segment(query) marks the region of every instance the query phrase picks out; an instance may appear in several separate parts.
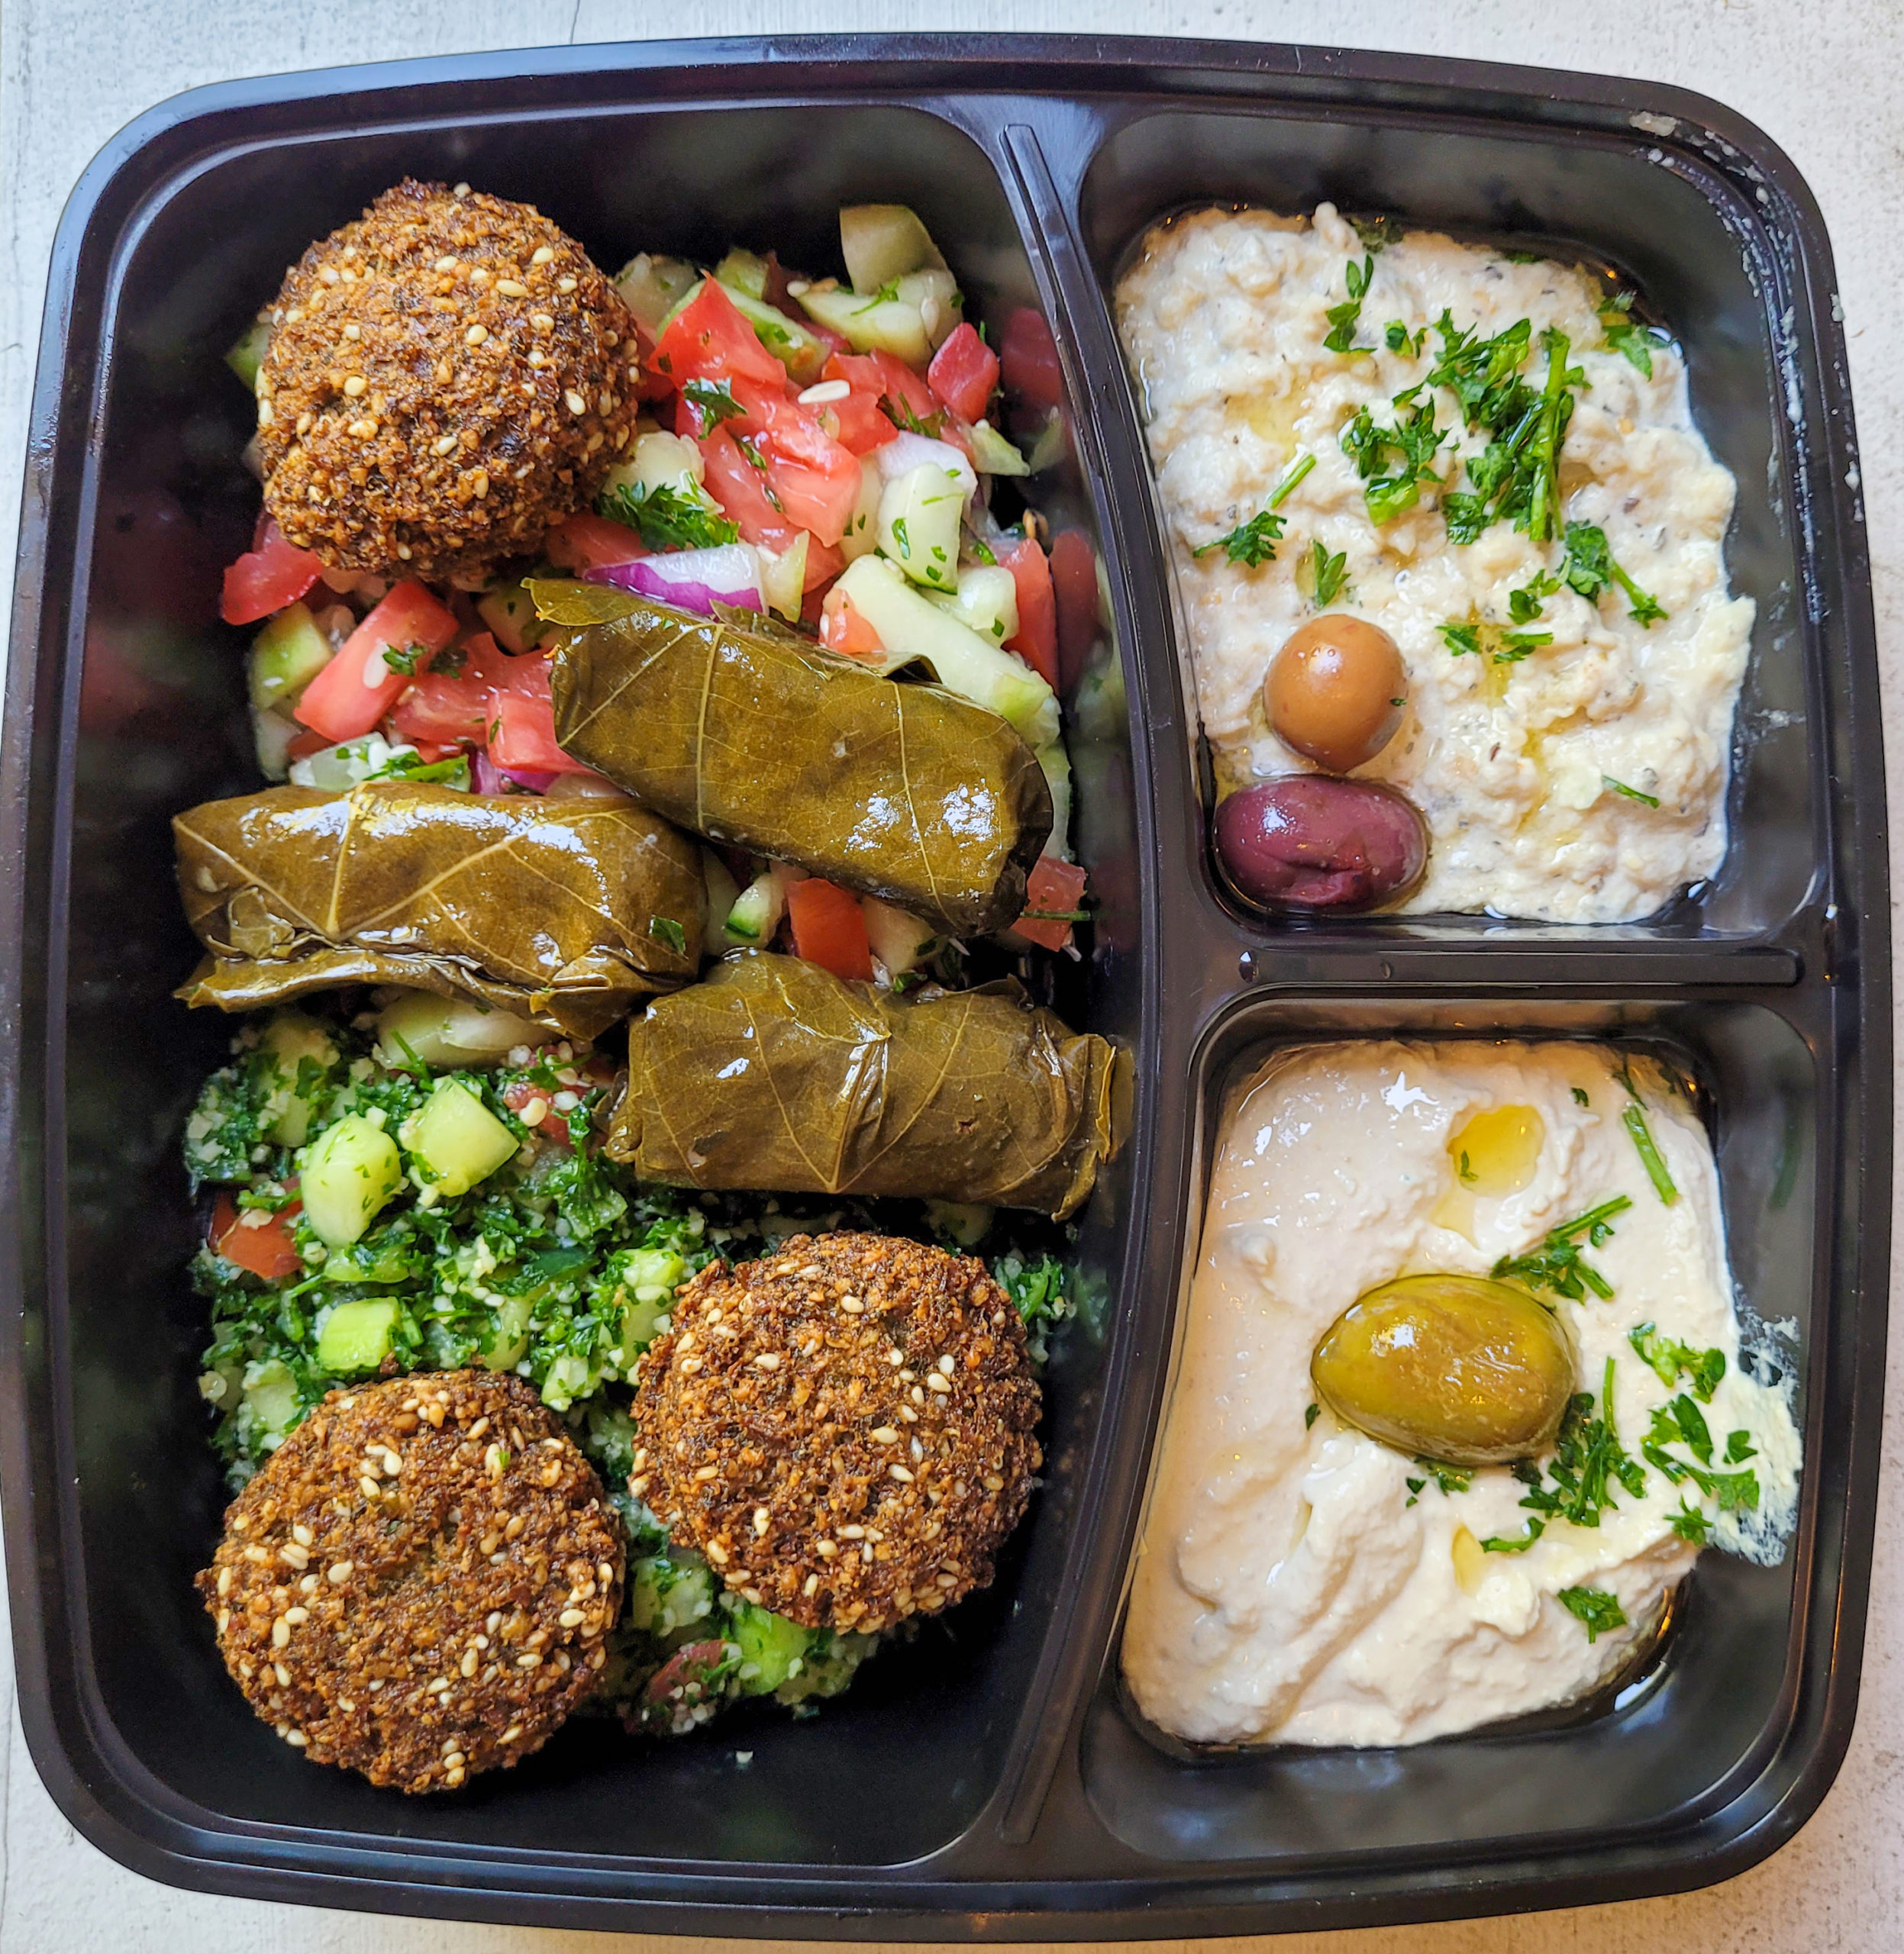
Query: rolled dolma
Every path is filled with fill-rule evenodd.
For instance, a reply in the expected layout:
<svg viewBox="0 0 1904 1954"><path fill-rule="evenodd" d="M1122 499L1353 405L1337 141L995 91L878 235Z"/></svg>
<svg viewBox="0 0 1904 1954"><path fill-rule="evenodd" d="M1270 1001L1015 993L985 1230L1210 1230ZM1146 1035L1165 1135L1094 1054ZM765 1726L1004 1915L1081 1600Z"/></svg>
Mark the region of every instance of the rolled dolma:
<svg viewBox="0 0 1904 1954"><path fill-rule="evenodd" d="M515 1012L571 1037L592 1038L627 1011L637 996L689 982L698 969L704 895L696 845L648 810L628 801L477 795L436 785L388 779L336 793L285 786L199 805L173 820L178 875L188 921L211 955L178 994L189 1004L237 1011L275 1004L318 989L359 982L400 984Z"/></svg>
<svg viewBox="0 0 1904 1954"><path fill-rule="evenodd" d="M573 632L555 655L552 676L557 736L563 747L673 820L706 837L781 860L906 909L953 935L986 933L1010 924L1025 907L1027 874L1048 839L1054 816L1049 787L1031 749L1004 718L934 685L902 682L854 668L796 636L641 601L630 616Z"/></svg>
<svg viewBox="0 0 1904 1954"><path fill-rule="evenodd" d="M629 1079L606 1148L643 1179L683 1186L931 1198L1039 1209L1060 1220L1079 1206L1121 1143L1123 1091L1115 1048L1097 1035L1073 1035L1050 1011L1033 1007L1015 982L902 1001L792 956L761 953L715 966L704 982L656 1001L631 1027Z"/></svg>

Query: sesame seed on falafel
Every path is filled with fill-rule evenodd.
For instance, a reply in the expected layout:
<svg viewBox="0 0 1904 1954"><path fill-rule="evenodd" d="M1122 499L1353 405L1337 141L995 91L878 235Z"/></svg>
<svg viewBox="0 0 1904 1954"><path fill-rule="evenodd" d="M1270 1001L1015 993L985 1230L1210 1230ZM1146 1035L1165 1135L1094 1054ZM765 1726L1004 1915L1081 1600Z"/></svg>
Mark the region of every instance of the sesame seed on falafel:
<svg viewBox="0 0 1904 1954"><path fill-rule="evenodd" d="M529 205L407 179L373 202L360 218L311 246L289 273L269 316L273 327L256 383L265 505L287 540L336 568L378 576L476 582L499 559L534 550L551 524L586 505L631 437L640 376L634 324L612 285L574 240Z"/></svg>
<svg viewBox="0 0 1904 1954"><path fill-rule="evenodd" d="M592 1469L528 1385L515 1377L466 1371L413 1375L331 1392L278 1449L232 1504L211 1566L196 1578L228 1668L257 1714L310 1759L357 1769L373 1783L416 1792L456 1788L479 1771L511 1765L538 1748L597 1682L621 1601L624 1532Z"/></svg>
<svg viewBox="0 0 1904 1954"><path fill-rule="evenodd" d="M902 1239L841 1233L789 1239L776 1253L737 1268L712 1263L676 1295L670 1328L646 1353L638 1377L635 1417L641 1440L631 1487L667 1526L699 1546L731 1591L808 1627L874 1633L910 1614L938 1612L992 1579L994 1555L1023 1514L1042 1453L1033 1434L1041 1401L1018 1311L980 1262Z"/></svg>

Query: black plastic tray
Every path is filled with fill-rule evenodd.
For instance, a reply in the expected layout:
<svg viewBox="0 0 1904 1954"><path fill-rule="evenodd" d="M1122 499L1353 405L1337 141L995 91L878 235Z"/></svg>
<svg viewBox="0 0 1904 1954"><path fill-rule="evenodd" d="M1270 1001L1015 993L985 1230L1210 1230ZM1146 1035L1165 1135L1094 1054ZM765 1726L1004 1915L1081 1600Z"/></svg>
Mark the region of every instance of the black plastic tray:
<svg viewBox="0 0 1904 1954"><path fill-rule="evenodd" d="M879 37L655 44L434 60L218 85L156 108L111 142L83 177L58 233L32 424L5 727L0 1010L9 1033L0 1190L0 1467L23 1720L37 1763L70 1821L122 1862L177 1885L354 1908L661 1931L948 1939L1209 1935L1518 1910L1688 1888L1739 1872L1792 1835L1824 1795L1848 1741L1857 1694L1874 1513L1885 1335L1892 1085L1883 795L1875 653L1844 356L1822 223L1796 173L1760 133L1707 100L1649 85L1418 59L1186 41ZM405 1801L297 1760L228 1688L187 1580L213 1542L222 1497L193 1387L202 1320L181 1276L191 1228L175 1152L179 1118L224 1034L169 1001L192 953L172 888L166 819L179 806L247 784L235 638L212 620L217 569L249 530L256 492L236 463L247 415L218 356L296 253L407 170L534 200L608 261L647 246L708 253L731 238L821 258L839 201L908 200L919 208L986 317L1039 303L1059 337L1079 464L1054 496L1101 540L1131 705L1129 732L1079 755L1081 846L1105 904L1083 1010L1138 1057L1134 1141L1091 1209L1083 1248L1111 1285L1100 1334L1072 1335L1051 1374L1048 1482L996 1588L806 1725L763 1717L673 1748L635 1747L576 1723L529 1764L450 1798ZM1667 1659L1632 1701L1580 1721L1397 1750L1185 1757L1147 1742L1115 1692L1115 1633L1203 1179L1212 1095L1266 1043L1339 1027L1577 1030L1667 1042L1707 1085L1740 1283L1760 1312L1801 1323L1806 1469L1799 1538L1779 1570L1702 1557ZM1689 346L1700 421L1741 486L1729 561L1760 614L1741 717L1731 854L1714 882L1644 926L1572 930L1451 917L1273 927L1228 908L1209 875L1196 747L1143 447L1106 304L1119 259L1149 221L1187 202L1238 197L1298 211L1322 197L1616 264Z"/></svg>

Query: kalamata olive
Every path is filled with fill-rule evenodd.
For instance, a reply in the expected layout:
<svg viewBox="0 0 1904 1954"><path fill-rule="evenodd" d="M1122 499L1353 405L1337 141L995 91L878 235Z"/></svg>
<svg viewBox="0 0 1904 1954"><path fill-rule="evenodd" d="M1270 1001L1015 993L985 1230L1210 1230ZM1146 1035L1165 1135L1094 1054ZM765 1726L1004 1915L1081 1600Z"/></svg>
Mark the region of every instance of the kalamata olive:
<svg viewBox="0 0 1904 1954"><path fill-rule="evenodd" d="M1559 1318L1524 1290L1481 1276L1431 1273L1401 1278L1368 1291L1338 1318L1315 1348L1311 1378L1322 1401L1344 1422L1409 1454L1472 1467L1538 1456L1551 1446L1574 1387L1575 1358L1570 1340Z"/></svg>
<svg viewBox="0 0 1904 1954"><path fill-rule="evenodd" d="M1389 743L1401 724L1406 704L1406 672L1399 651L1390 635L1371 623L1346 614L1332 613L1312 618L1291 634L1272 662L1265 683L1265 701L1270 727L1285 744L1334 772L1345 772L1373 758Z"/></svg>
<svg viewBox="0 0 1904 1954"><path fill-rule="evenodd" d="M1297 774L1243 788L1219 803L1215 817L1215 841L1221 865L1239 893L1258 903L1307 908L1360 909L1396 900L1414 888L1426 868L1428 846L1428 830L1418 810L1400 794L1378 783Z"/></svg>

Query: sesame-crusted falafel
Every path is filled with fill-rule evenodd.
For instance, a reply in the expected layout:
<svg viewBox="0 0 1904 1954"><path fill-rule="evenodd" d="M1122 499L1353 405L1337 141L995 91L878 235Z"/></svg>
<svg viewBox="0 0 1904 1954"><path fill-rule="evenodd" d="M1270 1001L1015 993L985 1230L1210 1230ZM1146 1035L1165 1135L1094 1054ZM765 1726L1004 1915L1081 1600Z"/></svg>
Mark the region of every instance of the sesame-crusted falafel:
<svg viewBox="0 0 1904 1954"><path fill-rule="evenodd" d="M994 1555L1023 1514L1042 1455L1033 1434L1041 1401L1018 1311L980 1262L902 1239L844 1233L789 1238L776 1253L736 1269L712 1263L676 1295L670 1327L643 1358L634 1415L641 1440L631 1486L665 1524L704 1553L731 1591L808 1627L876 1633L908 1615L939 1611L992 1579Z"/></svg>
<svg viewBox="0 0 1904 1954"><path fill-rule="evenodd" d="M515 1377L469 1371L413 1375L331 1392L272 1456L231 1507L212 1565L197 1577L226 1665L257 1713L312 1760L354 1768L374 1783L414 1792L455 1788L479 1770L512 1765L539 1747L598 1681L621 1598L624 1532L592 1469L528 1385Z"/></svg>
<svg viewBox="0 0 1904 1954"><path fill-rule="evenodd" d="M416 576L472 583L500 559L534 550L550 525L586 504L631 437L639 376L635 327L612 285L574 241L529 205L406 179L329 237L313 244L289 273L269 316L273 328L256 384L265 504L288 540L337 568L387 577Z"/></svg>

